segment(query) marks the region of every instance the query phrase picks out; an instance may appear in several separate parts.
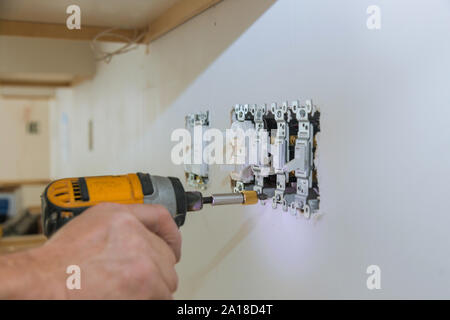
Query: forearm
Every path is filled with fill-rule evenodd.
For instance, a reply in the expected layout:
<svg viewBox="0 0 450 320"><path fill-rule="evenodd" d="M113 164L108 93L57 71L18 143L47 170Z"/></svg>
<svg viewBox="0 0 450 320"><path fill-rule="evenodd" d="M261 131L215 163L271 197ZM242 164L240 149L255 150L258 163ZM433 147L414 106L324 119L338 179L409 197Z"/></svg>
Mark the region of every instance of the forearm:
<svg viewBox="0 0 450 320"><path fill-rule="evenodd" d="M64 291L60 289L64 287L64 280L61 286L55 286L55 280L52 275L51 268L45 271L45 265L50 263L44 254L44 250L40 249L34 249L26 251L12 254L0 255L0 299L54 299L63 298Z"/></svg>

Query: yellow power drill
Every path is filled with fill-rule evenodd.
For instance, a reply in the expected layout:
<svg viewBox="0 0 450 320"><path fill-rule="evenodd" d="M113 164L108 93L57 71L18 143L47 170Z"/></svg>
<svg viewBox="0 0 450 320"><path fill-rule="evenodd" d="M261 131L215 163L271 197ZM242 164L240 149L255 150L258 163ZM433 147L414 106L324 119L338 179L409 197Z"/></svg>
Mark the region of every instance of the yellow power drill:
<svg viewBox="0 0 450 320"><path fill-rule="evenodd" d="M186 192L179 178L155 176L145 173L124 175L74 178L68 178L54 181L47 186L41 198L42 202L42 219L45 236L50 236L66 223L89 208L101 203L108 202L122 204L159 204L166 207L174 219L179 228L184 224L187 212L200 211L205 203L213 206L238 204L251 205L258 203L258 200L264 200L268 197L253 191L244 191L239 193L215 194L204 198L201 192Z"/></svg>

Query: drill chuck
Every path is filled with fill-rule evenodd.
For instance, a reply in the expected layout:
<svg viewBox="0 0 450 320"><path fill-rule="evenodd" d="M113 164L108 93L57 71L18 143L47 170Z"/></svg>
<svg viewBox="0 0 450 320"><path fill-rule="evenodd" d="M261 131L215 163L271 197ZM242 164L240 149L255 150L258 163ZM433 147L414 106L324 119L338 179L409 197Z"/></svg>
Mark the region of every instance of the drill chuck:
<svg viewBox="0 0 450 320"><path fill-rule="evenodd" d="M228 205L239 204L243 204L244 202L244 195L241 193L231 193L227 194L215 194L211 197L212 199L211 205L213 206Z"/></svg>
<svg viewBox="0 0 450 320"><path fill-rule="evenodd" d="M212 206L231 205L235 204L250 205L257 204L259 200L265 200L266 198L264 194L259 195L254 191L245 191L238 193L214 194L209 197L203 197L203 204L211 204Z"/></svg>

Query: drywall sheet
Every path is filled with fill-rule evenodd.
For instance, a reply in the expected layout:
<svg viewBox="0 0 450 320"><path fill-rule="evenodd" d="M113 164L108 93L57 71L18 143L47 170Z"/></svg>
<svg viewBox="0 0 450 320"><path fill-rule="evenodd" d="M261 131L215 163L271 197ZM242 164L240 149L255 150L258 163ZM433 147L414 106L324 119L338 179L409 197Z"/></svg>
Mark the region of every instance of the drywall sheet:
<svg viewBox="0 0 450 320"><path fill-rule="evenodd" d="M171 149L170 134L175 128L184 128L184 115L209 109L211 113L211 126L223 129L229 127L230 109L237 103L268 103L276 101L313 98L322 112L319 159L322 216L309 222L265 207L208 209L190 216L183 230L183 257L178 269L181 283L176 298L448 298L450 293L448 178L450 174L449 78L450 70L450 42L447 37L450 24L450 2L443 0L341 0L225 0L218 5L150 45L148 55L145 47L113 59L110 64L99 64L97 76L73 89L59 90L52 108L52 131L65 130L69 157L61 158L57 150L59 134L53 133L53 173L54 177L146 171L155 174L184 177L183 166L175 166L169 161ZM227 173L217 167L211 167L211 192L229 191ZM376 264L381 270L381 290L367 289L367 267ZM375 3L381 11L381 29L369 29L367 9ZM93 149L89 151L89 121L93 123ZM60 121L64 113L69 121L63 127Z"/></svg>
<svg viewBox="0 0 450 320"><path fill-rule="evenodd" d="M0 95L0 180L19 180L42 179L48 179L50 172L49 115L49 104L47 99L3 98ZM29 126L33 127L31 131Z"/></svg>

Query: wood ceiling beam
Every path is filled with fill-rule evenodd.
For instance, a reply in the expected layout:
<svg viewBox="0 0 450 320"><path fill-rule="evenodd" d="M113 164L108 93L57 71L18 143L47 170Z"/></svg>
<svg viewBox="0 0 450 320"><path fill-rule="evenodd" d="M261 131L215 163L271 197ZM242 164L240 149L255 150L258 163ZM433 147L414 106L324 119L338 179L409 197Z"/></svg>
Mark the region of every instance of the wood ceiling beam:
<svg viewBox="0 0 450 320"><path fill-rule="evenodd" d="M69 87L72 85L72 81L50 81L22 81L8 80L4 80L0 79L0 86L4 86L23 87L41 87L50 88L65 87Z"/></svg>
<svg viewBox="0 0 450 320"><path fill-rule="evenodd" d="M48 179L31 179L27 180L0 180L0 189L4 189L9 188L7 189L14 188L18 188L25 185L47 185L52 180Z"/></svg>
<svg viewBox="0 0 450 320"><path fill-rule="evenodd" d="M98 34L110 28L109 27L82 26L80 30L75 29L70 31L64 24L45 23L18 21L4 20L0 20L0 35L9 36L34 37L48 38L89 41L94 39ZM136 35L134 30L122 29L112 31L116 34L133 39ZM99 39L99 41L120 42L128 42L121 38L113 36L104 36Z"/></svg>
<svg viewBox="0 0 450 320"><path fill-rule="evenodd" d="M15 21L0 19L0 35L7 36L34 37L74 40L81 40L88 41L92 40L100 33L111 27L82 26L80 30L69 30L65 24L44 23L38 22ZM148 43L157 39L213 6L224 0L180 0L148 24L148 31L142 30L138 32L148 32L141 42ZM113 33L132 39L136 37L136 30L122 29L117 29ZM104 41L124 43L126 40L122 38L113 36L104 36L98 41Z"/></svg>
<svg viewBox="0 0 450 320"><path fill-rule="evenodd" d="M180 0L158 17L149 23L148 32L143 42L147 44L159 38L202 12L222 1L223 0Z"/></svg>

